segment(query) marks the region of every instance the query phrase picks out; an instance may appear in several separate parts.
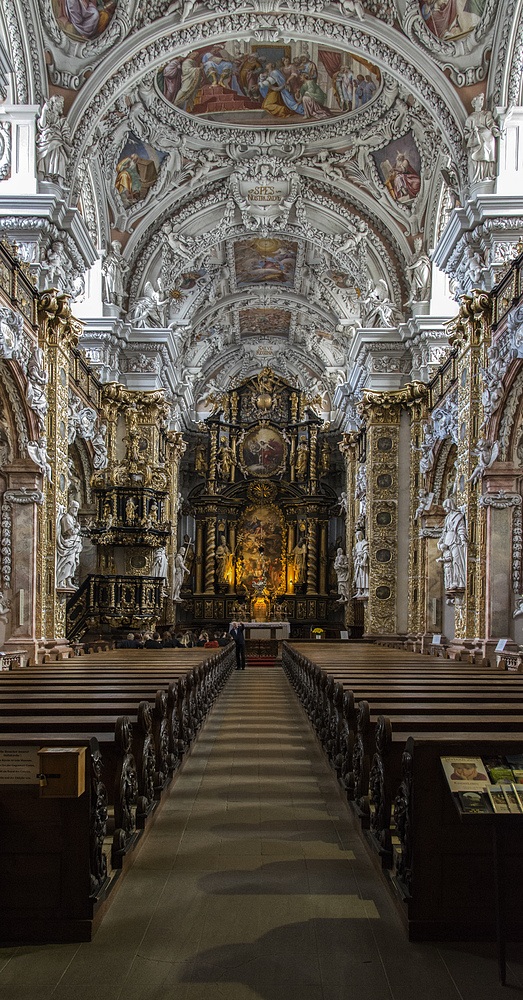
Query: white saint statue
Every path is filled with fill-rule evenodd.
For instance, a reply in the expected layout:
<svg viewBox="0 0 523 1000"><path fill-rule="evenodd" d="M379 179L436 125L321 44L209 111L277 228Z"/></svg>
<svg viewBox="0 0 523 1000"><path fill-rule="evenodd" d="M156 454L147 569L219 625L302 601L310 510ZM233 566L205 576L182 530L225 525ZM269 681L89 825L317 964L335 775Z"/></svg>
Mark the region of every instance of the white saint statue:
<svg viewBox="0 0 523 1000"><path fill-rule="evenodd" d="M446 512L442 533L437 543L438 548L442 554L439 561L443 563L446 590L464 590L466 586L467 548L468 539L465 515L456 505L455 498L451 497L443 501L443 506Z"/></svg>
<svg viewBox="0 0 523 1000"><path fill-rule="evenodd" d="M363 531L359 530L356 533L356 541L352 552L354 572L353 575L353 583L356 597L368 597L369 593L369 546L368 542L364 537Z"/></svg>
<svg viewBox="0 0 523 1000"><path fill-rule="evenodd" d="M80 525L77 518L79 503L75 500L70 500L67 513L59 513L57 522L56 541L56 587L74 587L73 578L78 567L83 544L80 532Z"/></svg>
<svg viewBox="0 0 523 1000"><path fill-rule="evenodd" d="M349 562L348 557L344 554L343 549L339 546L334 564L334 568L337 578L337 588L340 595L338 603L347 603L349 599Z"/></svg>
<svg viewBox="0 0 523 1000"><path fill-rule="evenodd" d="M185 561L185 550L182 546L179 550L175 558L174 568L173 589L173 594L172 598L173 602L178 603L182 601L180 594L187 568Z"/></svg>

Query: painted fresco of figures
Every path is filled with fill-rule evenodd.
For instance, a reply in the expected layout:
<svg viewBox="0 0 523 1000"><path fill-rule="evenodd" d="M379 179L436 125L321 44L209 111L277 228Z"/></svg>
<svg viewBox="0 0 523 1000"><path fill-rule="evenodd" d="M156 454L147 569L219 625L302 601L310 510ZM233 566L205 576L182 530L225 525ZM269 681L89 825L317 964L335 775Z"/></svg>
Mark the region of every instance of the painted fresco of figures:
<svg viewBox="0 0 523 1000"><path fill-rule="evenodd" d="M73 40L82 41L95 38L103 33L109 25L117 6L115 0L52 0L53 13L61 30Z"/></svg>
<svg viewBox="0 0 523 1000"><path fill-rule="evenodd" d="M115 187L125 207L128 208L146 197L149 190L157 180L162 162L168 154L163 151L157 150L148 143L144 143L130 131L126 144L120 152L116 170Z"/></svg>
<svg viewBox="0 0 523 1000"><path fill-rule="evenodd" d="M73 579L78 567L83 544L80 532L80 526L77 516L80 504L74 500L70 500L67 513L62 512L58 517L56 531L56 587L74 587Z"/></svg>
<svg viewBox="0 0 523 1000"><path fill-rule="evenodd" d="M438 561L443 562L445 591L464 590L466 586L467 548L468 538L465 515L456 505L455 498L451 497L443 501L443 507L446 512L442 533L437 543L437 547L441 551L442 555Z"/></svg>
<svg viewBox="0 0 523 1000"><path fill-rule="evenodd" d="M362 56L340 51L323 49L314 44L304 53L296 43L286 44L239 40L237 44L239 51L234 53L221 44L211 45L172 60L158 71L157 87L167 101L174 106L207 119L232 124L258 125L269 124L275 120L290 124L327 119L362 108L379 90L381 79L379 69Z"/></svg>
<svg viewBox="0 0 523 1000"><path fill-rule="evenodd" d="M412 204L421 189L421 158L411 130L403 136L394 140L381 149L372 153L381 180L393 200L404 205Z"/></svg>
<svg viewBox="0 0 523 1000"><path fill-rule="evenodd" d="M437 38L444 40L456 38L467 34L475 28L480 22L486 7L487 0L419 0L420 11L427 27Z"/></svg>

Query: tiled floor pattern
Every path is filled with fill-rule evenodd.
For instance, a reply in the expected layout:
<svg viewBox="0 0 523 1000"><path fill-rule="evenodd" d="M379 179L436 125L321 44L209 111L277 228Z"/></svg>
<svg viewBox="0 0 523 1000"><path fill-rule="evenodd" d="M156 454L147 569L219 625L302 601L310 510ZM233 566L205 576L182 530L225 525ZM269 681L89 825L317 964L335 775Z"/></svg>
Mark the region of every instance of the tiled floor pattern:
<svg viewBox="0 0 523 1000"><path fill-rule="evenodd" d="M523 956L521 946L509 947L508 990L498 986L494 944L428 945L408 944L385 887L375 873L353 825L351 815L291 688L280 669L234 672L134 866L119 891L93 943L0 949L0 1000L262 1000L483 1000L523 993Z"/></svg>

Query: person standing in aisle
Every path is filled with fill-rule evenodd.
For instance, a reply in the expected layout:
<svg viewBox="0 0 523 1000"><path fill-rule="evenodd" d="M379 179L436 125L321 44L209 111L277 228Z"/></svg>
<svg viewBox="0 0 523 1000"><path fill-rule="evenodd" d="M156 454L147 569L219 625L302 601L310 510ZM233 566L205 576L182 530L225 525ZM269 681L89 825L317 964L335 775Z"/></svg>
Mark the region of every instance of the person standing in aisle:
<svg viewBox="0 0 523 1000"><path fill-rule="evenodd" d="M245 669L245 627L243 623L231 622L230 634L235 643L237 670Z"/></svg>

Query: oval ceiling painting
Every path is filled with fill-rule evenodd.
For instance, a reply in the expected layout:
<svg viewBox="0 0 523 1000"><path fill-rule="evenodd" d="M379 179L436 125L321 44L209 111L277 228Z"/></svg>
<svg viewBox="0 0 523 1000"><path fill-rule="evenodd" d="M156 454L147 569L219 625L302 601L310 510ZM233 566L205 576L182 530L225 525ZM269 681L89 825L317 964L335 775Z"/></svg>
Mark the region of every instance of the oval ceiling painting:
<svg viewBox="0 0 523 1000"><path fill-rule="evenodd" d="M358 110L374 98L380 89L381 79L378 68L361 56L297 42L290 45L239 41L225 45L215 44L173 59L158 71L157 86L164 98L175 108L213 122L230 125L265 126L270 124L291 125L323 121Z"/></svg>

